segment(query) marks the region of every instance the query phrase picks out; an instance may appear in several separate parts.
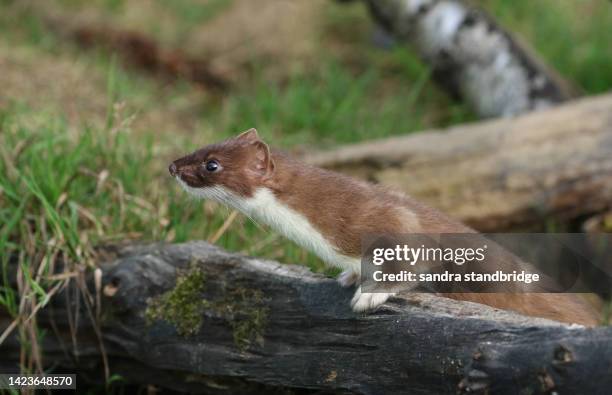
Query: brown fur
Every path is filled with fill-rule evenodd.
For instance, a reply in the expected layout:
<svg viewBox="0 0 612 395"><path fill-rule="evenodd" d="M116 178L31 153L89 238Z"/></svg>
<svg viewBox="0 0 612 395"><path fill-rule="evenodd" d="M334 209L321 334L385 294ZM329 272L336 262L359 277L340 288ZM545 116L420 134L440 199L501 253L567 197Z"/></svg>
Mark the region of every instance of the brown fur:
<svg viewBox="0 0 612 395"><path fill-rule="evenodd" d="M499 309L515 311L530 316L541 317L563 322L580 324L588 326L597 326L600 322L597 311L579 295L575 294L549 293L526 293L520 294L496 293L454 293L441 295L453 299L485 304Z"/></svg>
<svg viewBox="0 0 612 395"><path fill-rule="evenodd" d="M217 185L222 185L233 191L240 196L250 197L258 185L265 181L265 171L271 170L266 167L272 165L267 145L249 134L244 134L235 138L207 146L173 162L169 168L172 175L179 175L190 187L199 188ZM211 173L205 170L205 163L210 160L217 160L222 167L222 171Z"/></svg>
<svg viewBox="0 0 612 395"><path fill-rule="evenodd" d="M268 146L259 139L255 130L251 129L237 137L218 144L210 145L174 162L171 166L171 173L180 175L187 184L194 187L221 185L244 197L250 197L259 186L269 188L282 203L305 216L312 225L317 230L344 255L357 256L361 255L361 239L364 234L441 233L470 233L474 230L407 196L333 172L299 162L280 152L270 152ZM528 315L549 318L555 320L596 326L598 320L595 311L577 295L530 293L521 294L465 293L443 295L454 299L471 301L518 312ZM219 161L222 171L211 174L202 166L211 158Z"/></svg>

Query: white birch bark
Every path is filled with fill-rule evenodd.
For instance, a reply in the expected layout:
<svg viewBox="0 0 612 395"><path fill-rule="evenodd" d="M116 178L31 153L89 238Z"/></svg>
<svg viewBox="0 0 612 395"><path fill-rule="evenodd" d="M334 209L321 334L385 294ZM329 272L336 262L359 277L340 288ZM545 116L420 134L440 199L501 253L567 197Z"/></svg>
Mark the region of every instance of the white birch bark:
<svg viewBox="0 0 612 395"><path fill-rule="evenodd" d="M487 117L510 116L552 106L571 97L570 89L562 79L540 61L534 53L500 27L484 12L458 0L366 0L372 14L379 24L398 40L414 47L431 67L438 82L470 104L479 116Z"/></svg>

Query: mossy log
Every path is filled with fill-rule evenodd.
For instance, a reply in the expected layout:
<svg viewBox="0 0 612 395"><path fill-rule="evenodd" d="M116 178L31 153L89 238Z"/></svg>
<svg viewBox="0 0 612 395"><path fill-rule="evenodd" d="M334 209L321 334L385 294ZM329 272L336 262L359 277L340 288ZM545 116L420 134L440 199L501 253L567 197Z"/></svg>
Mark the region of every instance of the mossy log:
<svg viewBox="0 0 612 395"><path fill-rule="evenodd" d="M311 163L389 186L403 191L484 232L523 229L540 226L550 219L560 224L584 218L592 214L607 211L612 204L612 94L573 101L546 111L535 112L511 119L502 119L463 125L443 130L433 130L411 135L366 142L312 155L306 158Z"/></svg>
<svg viewBox="0 0 612 395"><path fill-rule="evenodd" d="M102 265L103 275L97 293L90 280L91 301L101 300L100 310L91 309L102 334L101 344L84 309L85 301L68 288L39 313L38 323L48 331L43 339L44 362L62 372L78 372L80 377L99 378L104 370L100 344L104 346L110 374L120 374L126 381L198 393L267 393L452 394L461 393L528 394L553 393L590 394L603 393L612 386L612 328L585 329L425 294L398 296L369 314L355 314L348 308L353 289L340 288L334 280L310 272L305 267L281 264L229 253L203 242L193 242L188 244L133 246L119 248L112 261ZM13 335L1 347L0 369L4 372L16 370L19 359L19 344ZM0 314L0 328L8 324L7 317Z"/></svg>

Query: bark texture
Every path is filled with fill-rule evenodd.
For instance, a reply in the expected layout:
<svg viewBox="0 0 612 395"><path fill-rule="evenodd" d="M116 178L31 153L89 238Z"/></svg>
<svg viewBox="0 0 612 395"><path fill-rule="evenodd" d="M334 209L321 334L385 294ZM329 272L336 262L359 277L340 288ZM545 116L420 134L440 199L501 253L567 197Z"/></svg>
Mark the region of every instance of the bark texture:
<svg viewBox="0 0 612 395"><path fill-rule="evenodd" d="M255 259L229 253L203 242L193 242L188 244L135 246L120 248L116 260L104 266L100 289L101 310L93 309L101 330L106 355L111 374L120 374L130 382L155 384L162 387L199 393L265 393L454 394L459 393L532 394L559 393L588 394L603 393L612 386L612 328L585 329L522 316L479 305L420 294L395 298L371 314L355 314L348 307L353 290L340 288L334 280L310 273L306 268ZM39 324L48 329L43 344L46 362L65 372L78 371L81 377L98 378L103 370L100 345L84 310L84 303L69 288L39 314ZM167 311L172 322L151 318L150 309L162 300L170 300L179 294L185 299L174 308L187 313L183 323L172 321L173 312ZM0 366L3 372L14 371L19 359L19 346L15 337L10 337L2 347ZM0 329L8 324L7 316L0 313ZM193 328L187 336L178 328ZM255 317L261 318L256 325L248 323ZM98 298L92 287L92 300Z"/></svg>
<svg viewBox="0 0 612 395"><path fill-rule="evenodd" d="M415 48L432 68L436 79L451 92L469 103L480 116L487 117L509 116L552 106L571 97L571 89L559 76L542 62L533 51L499 26L482 10L458 0L367 0L370 11L376 21L399 41L408 43Z"/></svg>
<svg viewBox="0 0 612 395"><path fill-rule="evenodd" d="M307 160L314 164L387 185L405 192L432 205L482 231L498 231L530 227L552 219L566 221L605 211L612 205L612 94L574 101L546 111L532 113L513 119L503 119L459 126L445 130L434 130L413 135L367 142L309 156Z"/></svg>

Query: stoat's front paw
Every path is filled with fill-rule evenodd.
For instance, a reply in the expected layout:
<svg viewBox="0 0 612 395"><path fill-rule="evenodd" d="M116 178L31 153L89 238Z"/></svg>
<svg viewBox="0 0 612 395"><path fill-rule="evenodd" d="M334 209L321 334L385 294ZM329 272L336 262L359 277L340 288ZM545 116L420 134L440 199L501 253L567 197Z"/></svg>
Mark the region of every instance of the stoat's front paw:
<svg viewBox="0 0 612 395"><path fill-rule="evenodd" d="M352 286L357 282L359 278L359 274L356 272L352 270L344 270L337 278L337 280L340 285L341 286L346 288Z"/></svg>
<svg viewBox="0 0 612 395"><path fill-rule="evenodd" d="M362 312L373 309L386 302L388 298L395 295L395 293L361 293L361 287L359 287L355 293L354 297L352 298L351 305L353 311L358 312Z"/></svg>

